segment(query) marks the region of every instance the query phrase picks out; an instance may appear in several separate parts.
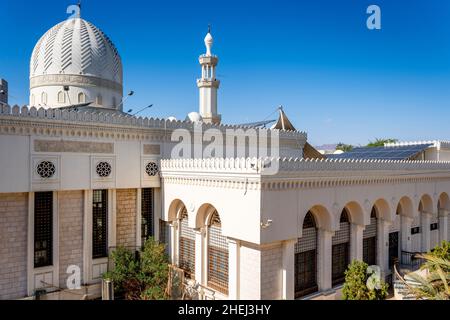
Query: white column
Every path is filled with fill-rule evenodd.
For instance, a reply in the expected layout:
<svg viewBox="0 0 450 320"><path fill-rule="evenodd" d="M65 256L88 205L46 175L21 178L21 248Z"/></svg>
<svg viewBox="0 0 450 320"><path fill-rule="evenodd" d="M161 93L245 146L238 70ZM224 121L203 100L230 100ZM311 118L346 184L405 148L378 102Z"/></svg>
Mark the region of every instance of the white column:
<svg viewBox="0 0 450 320"><path fill-rule="evenodd" d="M195 239L195 280L202 285L206 284L205 283L203 277L203 261L204 257L203 253L204 239L204 228L194 229Z"/></svg>
<svg viewBox="0 0 450 320"><path fill-rule="evenodd" d="M240 295L239 294L239 286L240 288L239 279L239 275L240 245L239 241L232 239L228 239L229 269L228 275L229 279L228 290L228 300L238 300Z"/></svg>
<svg viewBox="0 0 450 320"><path fill-rule="evenodd" d="M351 223L350 244L350 259L351 261L356 260L362 261L363 259L363 232L365 228L365 226L360 225Z"/></svg>
<svg viewBox="0 0 450 320"><path fill-rule="evenodd" d="M377 265L380 266L382 273L382 277L384 278L389 270L389 234L391 222L381 219L377 219Z"/></svg>
<svg viewBox="0 0 450 320"><path fill-rule="evenodd" d="M332 239L334 232L319 229L318 232L318 286L320 291L326 291L332 289Z"/></svg>
<svg viewBox="0 0 450 320"><path fill-rule="evenodd" d="M171 249L171 253L170 255L172 264L177 265L178 265L179 261L178 260L178 221L174 221L169 224L170 232Z"/></svg>
<svg viewBox="0 0 450 320"><path fill-rule="evenodd" d="M287 240L283 242L282 249L282 300L295 300L295 246L297 239Z"/></svg>
<svg viewBox="0 0 450 320"><path fill-rule="evenodd" d="M411 244L412 246L411 239L411 227L413 220L414 219L409 217L403 216L401 216L401 250L404 251L411 252Z"/></svg>
<svg viewBox="0 0 450 320"><path fill-rule="evenodd" d="M422 252L426 252L430 251L431 247L431 234L430 229L431 213L425 212L419 212L419 214L421 214L421 250Z"/></svg>
<svg viewBox="0 0 450 320"><path fill-rule="evenodd" d="M448 211L441 209L439 211L439 245L442 241L446 240L446 241L450 240L449 238L448 221Z"/></svg>

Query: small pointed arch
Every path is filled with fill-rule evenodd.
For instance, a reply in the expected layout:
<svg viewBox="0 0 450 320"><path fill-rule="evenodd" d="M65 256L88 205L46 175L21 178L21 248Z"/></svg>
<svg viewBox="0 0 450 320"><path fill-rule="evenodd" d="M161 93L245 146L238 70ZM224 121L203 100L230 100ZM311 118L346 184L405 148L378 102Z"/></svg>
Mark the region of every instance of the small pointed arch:
<svg viewBox="0 0 450 320"><path fill-rule="evenodd" d="M435 210L433 210L434 206L433 207L433 202L432 198L428 194L424 194L421 198L419 204L419 209L418 207L419 212L424 212L431 213Z"/></svg>
<svg viewBox="0 0 450 320"><path fill-rule="evenodd" d="M41 103L44 105L46 105L48 100L48 97L46 92L42 92L41 97Z"/></svg>
<svg viewBox="0 0 450 320"><path fill-rule="evenodd" d="M59 103L65 103L65 92L63 91L59 91L57 95L58 104Z"/></svg>
<svg viewBox="0 0 450 320"><path fill-rule="evenodd" d="M444 192L440 194L439 199L438 205L438 209L450 211L450 200L449 195L445 192Z"/></svg>
<svg viewBox="0 0 450 320"><path fill-rule="evenodd" d="M82 92L81 91L78 95L78 103L86 103L86 95Z"/></svg>
<svg viewBox="0 0 450 320"><path fill-rule="evenodd" d="M302 228L305 229L313 228L317 228L317 225L314 216L311 211L308 211L308 212L304 219Z"/></svg>
<svg viewBox="0 0 450 320"><path fill-rule="evenodd" d="M354 201L347 203L342 212L341 213L341 220L344 213L344 209L347 217L348 221L354 224L363 225L367 224L370 220L369 216L365 217L364 211L362 207L358 202Z"/></svg>
<svg viewBox="0 0 450 320"><path fill-rule="evenodd" d="M305 215L305 218L301 217L302 219L299 221L304 221L306 217L307 214L309 213L313 216L315 224L318 229L324 229L322 230L332 231L333 221L332 216L329 210L325 207L321 205L315 205L308 210Z"/></svg>
<svg viewBox="0 0 450 320"><path fill-rule="evenodd" d="M380 199L376 200L372 208L372 211L374 207L376 212L376 217L383 220L392 222L395 218L392 214L390 206L387 200L383 199Z"/></svg>
<svg viewBox="0 0 450 320"><path fill-rule="evenodd" d="M201 205L197 212L195 220L195 228L199 228L210 225L214 215L215 214L220 216L216 207L211 204L207 203L202 205ZM221 221L220 220L222 226L222 219Z"/></svg>
<svg viewBox="0 0 450 320"><path fill-rule="evenodd" d="M414 209L413 202L410 197L405 196L400 199L400 200L397 207L397 214L400 215L412 218L414 218L416 209L415 211Z"/></svg>
<svg viewBox="0 0 450 320"><path fill-rule="evenodd" d="M184 202L179 199L174 199L169 206L168 215L168 221L170 222L180 219L181 215L185 212L186 208Z"/></svg>

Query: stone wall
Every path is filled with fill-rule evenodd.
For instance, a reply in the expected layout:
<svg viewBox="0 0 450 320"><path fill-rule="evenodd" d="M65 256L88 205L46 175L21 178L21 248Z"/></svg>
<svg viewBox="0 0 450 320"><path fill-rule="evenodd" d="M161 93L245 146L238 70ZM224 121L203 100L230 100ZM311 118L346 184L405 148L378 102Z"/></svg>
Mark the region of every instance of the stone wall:
<svg viewBox="0 0 450 320"><path fill-rule="evenodd" d="M25 297L27 293L27 236L28 214L28 193L10 193L8 194L0 194L0 300L13 299Z"/></svg>
<svg viewBox="0 0 450 320"><path fill-rule="evenodd" d="M83 191L58 192L59 235L59 271L60 287L65 288L67 287L66 281L69 275L66 273L68 266L73 265L79 266L82 275L83 265L83 223L84 201L84 196Z"/></svg>
<svg viewBox="0 0 450 320"><path fill-rule="evenodd" d="M240 248L240 300L247 300L260 299L261 291L260 281L261 277L261 252L257 248L252 245L248 244L242 244Z"/></svg>
<svg viewBox="0 0 450 320"><path fill-rule="evenodd" d="M137 197L137 189L123 189L121 190L117 190L116 198L117 206L117 216L116 220L117 224L117 233L116 238L117 242L117 246L129 246L133 247L136 246L136 233Z"/></svg>
<svg viewBox="0 0 450 320"><path fill-rule="evenodd" d="M269 247L261 249L261 300L273 300L282 299L282 248L281 244Z"/></svg>

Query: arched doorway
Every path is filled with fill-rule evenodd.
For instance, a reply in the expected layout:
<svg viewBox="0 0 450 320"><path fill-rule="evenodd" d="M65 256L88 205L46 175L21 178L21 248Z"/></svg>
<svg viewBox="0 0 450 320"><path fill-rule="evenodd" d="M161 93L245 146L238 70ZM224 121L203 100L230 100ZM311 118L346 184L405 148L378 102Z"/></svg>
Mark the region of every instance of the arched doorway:
<svg viewBox="0 0 450 320"><path fill-rule="evenodd" d="M343 283L345 279L345 271L347 267L350 262L350 228L349 213L345 207L341 214L340 219L339 230L335 232L335 234L332 239L332 285L334 286L339 285Z"/></svg>
<svg viewBox="0 0 450 320"><path fill-rule="evenodd" d="M310 210L305 217L303 225L302 237L298 239L297 243L295 246L295 298L299 298L315 292L318 290L317 279L317 242L318 238L317 225L313 215Z"/></svg>

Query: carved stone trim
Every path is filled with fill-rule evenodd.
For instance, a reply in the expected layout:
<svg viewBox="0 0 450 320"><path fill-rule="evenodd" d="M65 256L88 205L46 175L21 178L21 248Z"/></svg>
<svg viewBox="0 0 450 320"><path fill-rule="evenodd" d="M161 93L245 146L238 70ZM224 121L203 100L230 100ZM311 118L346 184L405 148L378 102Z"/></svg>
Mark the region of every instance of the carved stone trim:
<svg viewBox="0 0 450 320"><path fill-rule="evenodd" d="M81 141L53 140L34 140L34 152L59 152L82 153L87 153L110 154L114 154L114 143L86 142Z"/></svg>
<svg viewBox="0 0 450 320"><path fill-rule="evenodd" d="M107 88L115 91L121 94L123 93L123 88L121 84L110 80L84 75L53 74L43 75L30 78L30 89L32 89L43 86L60 86L69 85L85 87L98 87Z"/></svg>

